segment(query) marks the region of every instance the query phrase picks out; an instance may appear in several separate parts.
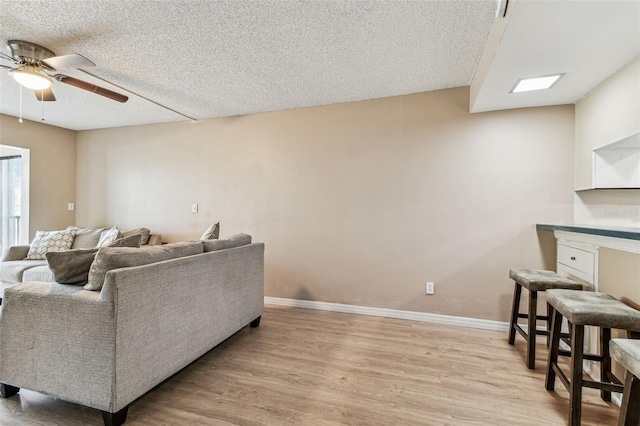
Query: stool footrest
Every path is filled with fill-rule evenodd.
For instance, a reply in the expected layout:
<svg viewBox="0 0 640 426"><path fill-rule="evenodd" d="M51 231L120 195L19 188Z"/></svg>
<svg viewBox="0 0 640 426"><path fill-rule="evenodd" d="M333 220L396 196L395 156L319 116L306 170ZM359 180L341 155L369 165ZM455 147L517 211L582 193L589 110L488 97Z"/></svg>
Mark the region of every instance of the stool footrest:
<svg viewBox="0 0 640 426"><path fill-rule="evenodd" d="M582 386L606 391L611 392L618 392L623 393L623 386L619 384L613 383L602 382L587 380L582 380Z"/></svg>
<svg viewBox="0 0 640 426"><path fill-rule="evenodd" d="M591 354L583 354L583 359L586 360L601 362L603 361L603 357L601 355ZM558 351L558 355L561 356L567 357L571 357L571 351L559 349Z"/></svg>
<svg viewBox="0 0 640 426"><path fill-rule="evenodd" d="M545 320L545 321L549 320L549 317L544 315L536 315L536 319L539 320ZM518 318L527 319L528 319L528 314L522 313L518 313Z"/></svg>

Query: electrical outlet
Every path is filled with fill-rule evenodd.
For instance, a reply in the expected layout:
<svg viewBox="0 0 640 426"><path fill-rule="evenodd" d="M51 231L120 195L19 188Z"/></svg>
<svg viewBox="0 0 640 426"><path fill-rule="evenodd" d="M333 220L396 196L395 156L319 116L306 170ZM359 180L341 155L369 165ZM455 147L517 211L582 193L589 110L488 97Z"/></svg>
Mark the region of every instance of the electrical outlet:
<svg viewBox="0 0 640 426"><path fill-rule="evenodd" d="M435 286L434 282L426 282L425 290L427 295L432 295L434 294Z"/></svg>
<svg viewBox="0 0 640 426"><path fill-rule="evenodd" d="M193 206L192 207L191 211L193 214L197 214L198 212L198 205L199 204L195 203L191 205Z"/></svg>
<svg viewBox="0 0 640 426"><path fill-rule="evenodd" d="M75 207L74 203L68 203L68 211L74 211Z"/></svg>

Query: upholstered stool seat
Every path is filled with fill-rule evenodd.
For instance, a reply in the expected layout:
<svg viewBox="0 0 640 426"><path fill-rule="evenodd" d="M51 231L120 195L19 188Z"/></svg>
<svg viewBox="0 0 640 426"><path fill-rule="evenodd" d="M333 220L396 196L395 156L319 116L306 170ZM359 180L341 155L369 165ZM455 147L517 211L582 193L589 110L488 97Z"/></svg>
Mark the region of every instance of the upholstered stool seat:
<svg viewBox="0 0 640 426"><path fill-rule="evenodd" d="M604 401L611 401L611 392L622 392L623 386L611 371L611 359L609 349L612 328L628 331L631 337L638 337L640 329L640 311L633 309L609 295L597 292L579 292L561 289L547 290L547 301L551 311L551 339L545 385L547 390L554 390L556 375L560 376L562 382L569 391L570 403L569 425L574 426L580 425L582 393L583 386L601 390L601 396ZM584 354L584 326L594 326L600 328L600 354ZM583 379L583 363L584 359L601 362L601 374L600 381L588 380ZM570 352L560 351L561 325L564 317L568 320L570 331ZM571 356L571 367L570 378L566 376L557 363L559 355Z"/></svg>
<svg viewBox="0 0 640 426"><path fill-rule="evenodd" d="M610 355L623 366L627 371L624 388L623 397L618 424L620 426L637 426L640 422L640 340L620 339L613 339L610 343Z"/></svg>
<svg viewBox="0 0 640 426"><path fill-rule="evenodd" d="M529 369L535 369L535 341L537 335L549 335L550 324L548 316L537 315L537 292L553 289L563 289L582 290L582 285L572 280L563 277L552 271L545 270L525 269L510 269L509 276L515 283L511 318L509 332L508 343L513 345L515 341L515 333L518 332L524 337L527 342L527 365ZM529 306L527 314L519 313L521 293L523 287L529 291ZM518 324L518 318L527 318L527 332ZM537 320L546 321L546 331L541 330L537 330Z"/></svg>

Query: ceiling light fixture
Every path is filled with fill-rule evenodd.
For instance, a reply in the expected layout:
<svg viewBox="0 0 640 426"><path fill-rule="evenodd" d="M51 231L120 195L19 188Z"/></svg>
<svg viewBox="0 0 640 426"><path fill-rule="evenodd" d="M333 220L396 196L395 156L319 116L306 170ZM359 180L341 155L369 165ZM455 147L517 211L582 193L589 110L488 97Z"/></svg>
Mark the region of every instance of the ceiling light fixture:
<svg viewBox="0 0 640 426"><path fill-rule="evenodd" d="M23 86L33 90L42 90L51 87L53 83L51 78L39 71L38 68L26 65L23 65L16 69L11 70L10 73L17 82Z"/></svg>
<svg viewBox="0 0 640 426"><path fill-rule="evenodd" d="M516 93L539 90L549 89L553 87L564 74L556 74L552 75L543 76L528 78L520 79L513 88L510 93Z"/></svg>

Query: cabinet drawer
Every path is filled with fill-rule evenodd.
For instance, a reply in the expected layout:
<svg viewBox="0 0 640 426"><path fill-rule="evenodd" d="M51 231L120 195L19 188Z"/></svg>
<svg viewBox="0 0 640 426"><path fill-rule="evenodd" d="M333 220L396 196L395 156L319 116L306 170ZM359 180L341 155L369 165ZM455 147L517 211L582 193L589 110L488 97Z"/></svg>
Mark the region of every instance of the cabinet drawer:
<svg viewBox="0 0 640 426"><path fill-rule="evenodd" d="M589 276L593 278L595 270L595 257L594 253L583 250L562 244L558 244L558 263L565 265Z"/></svg>

